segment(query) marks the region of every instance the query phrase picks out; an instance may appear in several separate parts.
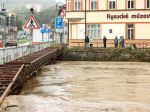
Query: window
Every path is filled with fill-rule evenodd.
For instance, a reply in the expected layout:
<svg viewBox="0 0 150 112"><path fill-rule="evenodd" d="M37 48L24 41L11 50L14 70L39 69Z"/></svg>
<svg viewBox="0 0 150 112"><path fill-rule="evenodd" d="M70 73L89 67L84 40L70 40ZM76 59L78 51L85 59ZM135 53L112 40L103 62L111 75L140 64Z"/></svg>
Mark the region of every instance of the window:
<svg viewBox="0 0 150 112"><path fill-rule="evenodd" d="M115 9L116 7L116 1L114 0L109 0L109 9Z"/></svg>
<svg viewBox="0 0 150 112"><path fill-rule="evenodd" d="M134 39L134 24L128 24L127 27L127 35L128 39Z"/></svg>
<svg viewBox="0 0 150 112"><path fill-rule="evenodd" d="M146 8L150 8L150 0L147 0L147 4Z"/></svg>
<svg viewBox="0 0 150 112"><path fill-rule="evenodd" d="M81 1L79 0L75 0L75 10L80 10L81 8Z"/></svg>
<svg viewBox="0 0 150 112"><path fill-rule="evenodd" d="M134 0L128 0L128 9L134 9Z"/></svg>
<svg viewBox="0 0 150 112"><path fill-rule="evenodd" d="M67 9L69 12L71 9L71 0L68 0Z"/></svg>
<svg viewBox="0 0 150 112"><path fill-rule="evenodd" d="M91 0L91 10L96 10L97 8L97 0Z"/></svg>
<svg viewBox="0 0 150 112"><path fill-rule="evenodd" d="M98 39L100 36L100 25L98 24L89 24L87 25L87 29L89 36L93 39Z"/></svg>

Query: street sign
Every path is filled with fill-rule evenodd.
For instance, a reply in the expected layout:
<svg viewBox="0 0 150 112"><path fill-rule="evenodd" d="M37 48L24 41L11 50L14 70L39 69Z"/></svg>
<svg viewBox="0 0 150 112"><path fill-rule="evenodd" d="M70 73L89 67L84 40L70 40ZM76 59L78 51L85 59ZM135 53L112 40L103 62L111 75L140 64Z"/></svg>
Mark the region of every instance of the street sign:
<svg viewBox="0 0 150 112"><path fill-rule="evenodd" d="M47 25L43 24L41 29L40 30L42 34L45 33L50 33L51 31L48 27Z"/></svg>
<svg viewBox="0 0 150 112"><path fill-rule="evenodd" d="M55 28L58 29L63 29L63 18L61 17L56 17L55 20Z"/></svg>
<svg viewBox="0 0 150 112"><path fill-rule="evenodd" d="M40 32L41 30L41 33L50 33L52 31L49 29L45 29L41 28Z"/></svg>
<svg viewBox="0 0 150 112"><path fill-rule="evenodd" d="M38 23L33 15L31 15L28 20L24 26L25 29L39 29L40 27Z"/></svg>

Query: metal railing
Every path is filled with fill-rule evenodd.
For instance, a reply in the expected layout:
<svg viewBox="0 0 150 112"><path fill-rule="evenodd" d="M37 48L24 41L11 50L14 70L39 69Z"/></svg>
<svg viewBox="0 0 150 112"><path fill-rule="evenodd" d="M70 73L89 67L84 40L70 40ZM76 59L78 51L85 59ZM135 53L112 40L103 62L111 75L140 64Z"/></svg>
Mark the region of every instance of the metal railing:
<svg viewBox="0 0 150 112"><path fill-rule="evenodd" d="M22 71L24 67L24 63L20 68L17 73L12 80L8 86L5 90L1 97L0 98L0 107L1 105L9 93L13 85L19 76Z"/></svg>
<svg viewBox="0 0 150 112"><path fill-rule="evenodd" d="M124 45L125 47L131 47L132 45L135 45L137 48L150 48L150 43L148 43L144 41L143 43L124 43ZM71 42L71 44L73 44L73 45L71 45L71 47L84 47L85 46L85 42ZM103 47L103 43L102 42L92 42L91 44L93 44L93 47ZM107 47L114 47L114 43L107 43ZM118 46L119 46L119 43ZM75 45L74 45L75 44Z"/></svg>
<svg viewBox="0 0 150 112"><path fill-rule="evenodd" d="M20 91L22 88L23 83L27 80L35 73L41 68L49 63L53 63L57 58L63 54L65 46L63 45L62 45L57 48L47 48L43 50L41 50L37 52L32 53L26 56L22 57L0 66L0 72L1 76L0 85L1 89L0 87L0 106L1 106L4 100L9 94L14 93L20 93ZM5 72L6 71L8 72Z"/></svg>

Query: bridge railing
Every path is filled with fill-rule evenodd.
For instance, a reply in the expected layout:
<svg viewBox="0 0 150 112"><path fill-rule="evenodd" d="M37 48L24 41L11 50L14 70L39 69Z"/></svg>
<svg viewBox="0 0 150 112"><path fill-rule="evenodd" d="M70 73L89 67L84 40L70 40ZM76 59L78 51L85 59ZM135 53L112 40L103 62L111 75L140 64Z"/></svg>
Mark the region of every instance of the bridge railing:
<svg viewBox="0 0 150 112"><path fill-rule="evenodd" d="M22 71L24 67L24 63L20 68L16 74L13 78L11 82L9 84L0 98L0 106L1 106L3 102L9 93L13 85L19 76ZM3 75L3 74L2 73L2 75Z"/></svg>
<svg viewBox="0 0 150 112"><path fill-rule="evenodd" d="M13 60L18 58L29 54L34 52L39 51L50 46L51 44L49 41L48 43L34 44L36 45L28 46L30 45L26 46L13 47L5 48L1 48L0 51L0 64L4 64L5 63Z"/></svg>

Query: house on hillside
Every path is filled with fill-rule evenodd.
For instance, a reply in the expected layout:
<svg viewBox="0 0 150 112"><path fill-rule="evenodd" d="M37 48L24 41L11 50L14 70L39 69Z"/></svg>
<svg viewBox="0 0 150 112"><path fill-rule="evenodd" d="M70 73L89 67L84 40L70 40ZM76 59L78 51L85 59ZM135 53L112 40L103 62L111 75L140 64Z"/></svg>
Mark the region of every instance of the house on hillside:
<svg viewBox="0 0 150 112"><path fill-rule="evenodd" d="M7 17L4 13L0 12L0 47L3 47L3 43L4 37L6 33L6 29Z"/></svg>
<svg viewBox="0 0 150 112"><path fill-rule="evenodd" d="M17 33L16 18L15 13L13 12L9 13L5 11L7 10L4 8L3 7L0 11L0 47L9 46L13 46L15 45L16 47L17 43L17 39L16 36L17 38Z"/></svg>

